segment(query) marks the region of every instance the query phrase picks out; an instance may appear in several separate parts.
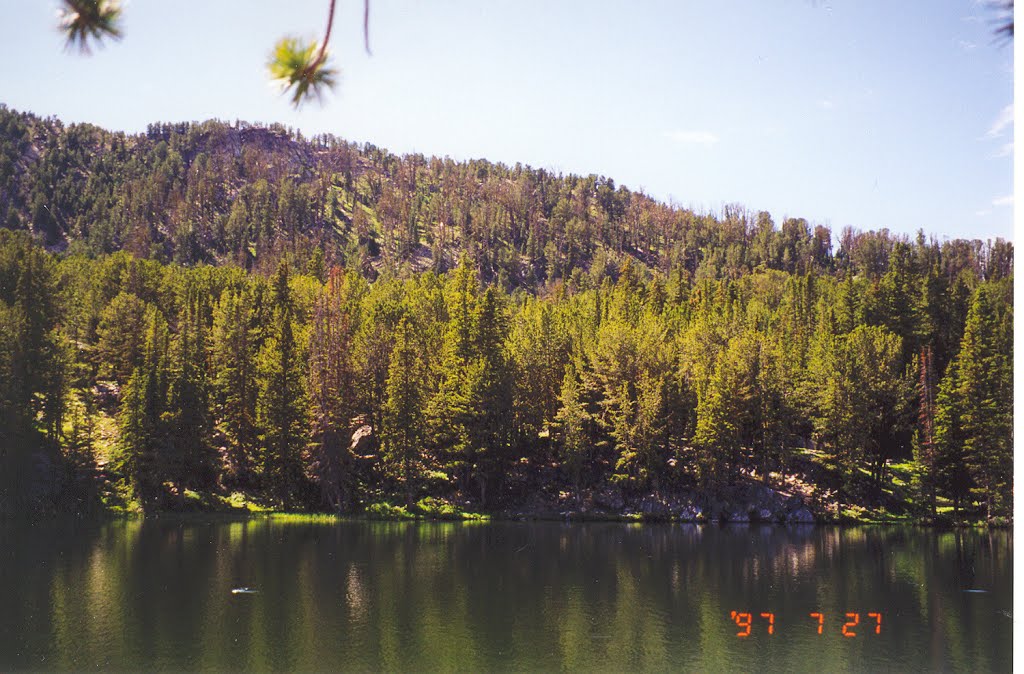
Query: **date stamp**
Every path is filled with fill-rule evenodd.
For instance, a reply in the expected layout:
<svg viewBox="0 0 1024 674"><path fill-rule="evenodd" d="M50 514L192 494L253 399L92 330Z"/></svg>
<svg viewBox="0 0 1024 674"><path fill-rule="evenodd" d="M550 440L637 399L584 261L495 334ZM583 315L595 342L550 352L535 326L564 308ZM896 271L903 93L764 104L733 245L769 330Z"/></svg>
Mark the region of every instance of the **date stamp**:
<svg viewBox="0 0 1024 674"><path fill-rule="evenodd" d="M859 635L881 634L883 617L881 612L867 612L863 623L860 612L848 612L829 622L839 627L834 632L846 638L853 638ZM735 635L740 638L750 637L753 632L756 619L759 624L759 629L770 636L775 634L776 626L776 614L772 612L750 612L730 611L730 618L740 630ZM819 612L812 612L807 615L808 620L803 624L815 630L819 636L834 630L826 630L826 614Z"/></svg>

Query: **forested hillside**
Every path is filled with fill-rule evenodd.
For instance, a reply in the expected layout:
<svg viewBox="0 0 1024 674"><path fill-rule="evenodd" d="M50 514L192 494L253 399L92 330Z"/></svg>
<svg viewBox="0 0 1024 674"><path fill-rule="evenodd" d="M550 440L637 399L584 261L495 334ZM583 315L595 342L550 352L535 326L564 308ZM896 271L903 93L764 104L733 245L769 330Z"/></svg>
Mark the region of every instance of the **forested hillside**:
<svg viewBox="0 0 1024 674"><path fill-rule="evenodd" d="M393 155L375 147L241 123L153 124L144 135L127 135L1 109L0 122L0 510L223 507L234 505L354 512L391 502L434 513L460 508L507 510L535 504L555 510L620 509L634 498L689 498L714 517L744 484L760 483L804 502L822 516L869 512L919 517L1008 518L1012 505L1012 247L1008 242L943 241L845 229L834 248L829 228L730 207L715 215L668 206L599 176L564 176L517 165Z"/></svg>

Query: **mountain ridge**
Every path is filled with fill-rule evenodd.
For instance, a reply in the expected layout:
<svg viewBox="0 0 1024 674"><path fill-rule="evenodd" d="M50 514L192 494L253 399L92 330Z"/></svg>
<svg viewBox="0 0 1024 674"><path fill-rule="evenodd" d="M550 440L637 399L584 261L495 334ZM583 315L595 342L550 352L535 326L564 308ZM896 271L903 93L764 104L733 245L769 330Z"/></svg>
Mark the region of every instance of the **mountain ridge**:
<svg viewBox="0 0 1024 674"><path fill-rule="evenodd" d="M218 121L149 124L145 133L128 134L2 108L0 116L0 221L8 229L28 229L51 250L99 255L125 249L140 257L185 263L233 263L270 273L283 254L302 266L319 247L330 264L356 264L372 277L385 270L398 273L407 261L415 269L449 270L462 252L469 253L485 281L533 290L614 258L619 263L626 255L650 268L665 271L677 264L693 277L735 277L761 267L803 273L853 272L879 276L894 245L911 239L885 230L862 232L847 227L836 237L828 227L789 217L778 227L767 212L750 212L737 205L724 206L722 214L702 214L662 203L599 175L558 174L517 164L393 154L369 143L358 145L323 133L309 138L283 126ZM942 244L950 249L967 248L978 273L1005 262L1013 245L998 238L993 241L955 239Z"/></svg>

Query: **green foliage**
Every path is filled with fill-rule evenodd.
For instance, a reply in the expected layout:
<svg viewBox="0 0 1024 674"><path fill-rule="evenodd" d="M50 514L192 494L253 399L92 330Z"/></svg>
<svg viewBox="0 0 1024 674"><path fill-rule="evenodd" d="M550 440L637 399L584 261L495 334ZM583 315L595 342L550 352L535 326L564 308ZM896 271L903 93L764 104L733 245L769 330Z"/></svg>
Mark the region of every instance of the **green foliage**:
<svg viewBox="0 0 1024 674"><path fill-rule="evenodd" d="M964 495L965 489L971 486L984 504L987 519L1010 512L1012 508L1012 468L1013 446L1012 413L1012 308L1004 300L1007 295L997 283L984 283L977 288L970 306L959 353L950 366L939 392L935 426L936 443L943 480L955 494L957 503Z"/></svg>
<svg viewBox="0 0 1024 674"><path fill-rule="evenodd" d="M271 485L285 504L297 498L302 485L301 453L303 444L301 427L305 408L302 381L302 366L295 336L294 306L289 285L289 267L283 260L271 282L271 306L274 326L260 353L257 363L260 391L258 407L258 422L262 431L263 457L263 475L266 485Z"/></svg>
<svg viewBox="0 0 1024 674"><path fill-rule="evenodd" d="M326 90L334 87L337 79L337 71L325 65L326 55L319 53L317 42L306 42L296 37L286 37L278 41L272 51L267 66L272 81L278 84L284 93L292 90L291 101L296 108L308 98L315 98L320 102Z"/></svg>
<svg viewBox="0 0 1024 674"><path fill-rule="evenodd" d="M314 483L319 486L321 503L334 510L346 510L352 501L354 487L351 474L350 430L359 405L357 394L358 369L354 353L356 336L361 320L361 301L366 291L365 285L356 274L344 274L335 268L331 274L326 286L316 299L312 328L309 334L309 374L307 386L311 427L310 457L307 473Z"/></svg>
<svg viewBox="0 0 1024 674"><path fill-rule="evenodd" d="M416 519L416 515L409 512L405 506L398 506L385 502L371 503L365 510L366 517L370 519L391 520L411 520Z"/></svg>
<svg viewBox="0 0 1024 674"><path fill-rule="evenodd" d="M132 293L122 291L103 309L97 330L98 341L96 351L102 365L100 374L124 382L140 364L145 330L146 303Z"/></svg>
<svg viewBox="0 0 1024 674"><path fill-rule="evenodd" d="M423 419L422 364L410 334L411 328L407 319L402 318L397 327L388 370L387 395L383 412L384 457L388 470L402 482L407 504L412 506L412 499L418 475L422 470L421 463Z"/></svg>
<svg viewBox="0 0 1024 674"><path fill-rule="evenodd" d="M146 317L146 329L142 363L135 369L124 390L119 415L119 451L116 462L117 468L130 478L145 508L155 504L161 497L169 461L165 453L168 431L164 413L167 407L169 377L168 366L169 335L166 322L155 308L149 308Z"/></svg>
<svg viewBox="0 0 1024 674"><path fill-rule="evenodd" d="M909 423L906 413L912 393L912 381L902 370L900 338L882 327L862 326L855 327L851 333L834 338L816 363L820 394L815 425L817 434L842 464L847 484L856 467L867 461L871 466L876 482L881 481L881 473L888 460L898 453L906 454L909 449Z"/></svg>
<svg viewBox="0 0 1024 674"><path fill-rule="evenodd" d="M11 485L26 484L44 455L81 484L95 483L96 501L126 507L225 507L232 492L265 506L354 512L368 503L404 498L404 513L446 517L465 507L498 508L572 492L580 509L605 488L628 499L695 487L712 499L755 478L775 487L799 475L864 517L897 517L906 498L934 501L937 515L952 504L956 516L1005 517L1011 509L1012 248L1006 243L943 242L845 230L834 256L827 231L794 218L777 230L767 215L749 216L731 207L717 217L665 206L597 177L559 176L518 166L405 157L324 137L304 141L279 128L222 125L152 125L144 136L128 137L81 125L69 127L0 109L0 171L9 177L0 205L12 226L32 225L29 233L0 228L0 507L11 507ZM68 248L58 255L43 248L59 241Z"/></svg>
<svg viewBox="0 0 1024 674"><path fill-rule="evenodd" d="M569 473L578 496L583 475L593 443L595 419L588 407L582 390L582 386L574 367L570 364L566 369L559 397L560 407L555 418L559 432L561 465Z"/></svg>
<svg viewBox="0 0 1024 674"><path fill-rule="evenodd" d="M254 325L256 294L246 289L227 288L223 291L213 314L211 363L212 367L212 394L214 422L223 434L225 443L224 470L226 481L233 486L253 486L255 474L259 461L257 450L259 430L257 423L257 399L259 388L257 380L256 361L258 331Z"/></svg>

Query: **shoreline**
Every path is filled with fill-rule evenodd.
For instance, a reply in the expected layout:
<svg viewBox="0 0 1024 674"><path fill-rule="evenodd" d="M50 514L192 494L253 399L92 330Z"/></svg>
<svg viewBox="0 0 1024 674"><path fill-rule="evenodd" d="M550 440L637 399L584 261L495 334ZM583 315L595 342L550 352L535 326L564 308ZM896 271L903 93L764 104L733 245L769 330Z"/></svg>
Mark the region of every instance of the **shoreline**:
<svg viewBox="0 0 1024 674"><path fill-rule="evenodd" d="M261 519L282 522L311 523L333 523L376 522L420 524L429 523L485 524L519 522L554 522L567 524L610 523L645 525L668 524L729 527L783 527L787 528L869 526L902 526L940 530L967 529L979 529L1014 530L1012 522L1002 523L959 521L934 522L927 519L886 519L820 518L810 522L749 521L731 521L720 518L690 519L647 515L636 513L616 513L584 511L541 512L500 511L492 513L466 512L444 516L405 512L404 516L365 512L344 514L281 510L252 510L239 508L231 510L210 510L131 512L102 511L93 513L45 513L23 518L8 517L0 518L0 523L34 523L42 520L71 519L104 523L122 520L178 520L185 521L210 520L246 522Z"/></svg>

